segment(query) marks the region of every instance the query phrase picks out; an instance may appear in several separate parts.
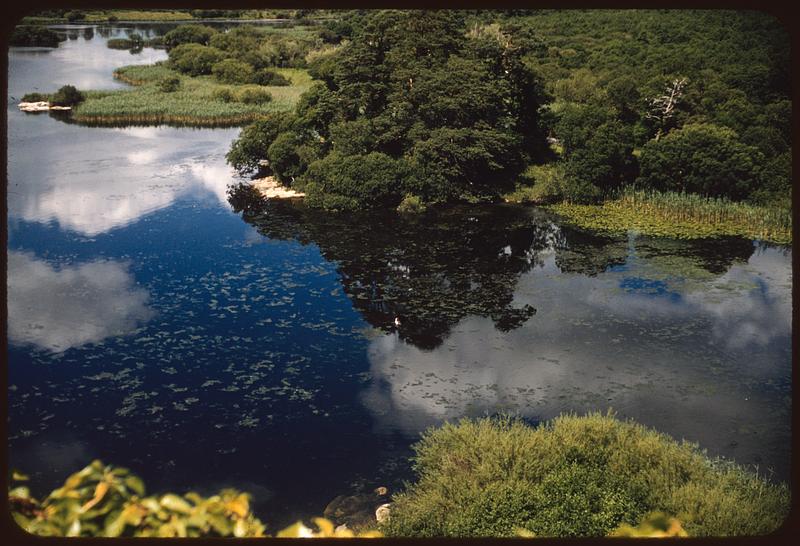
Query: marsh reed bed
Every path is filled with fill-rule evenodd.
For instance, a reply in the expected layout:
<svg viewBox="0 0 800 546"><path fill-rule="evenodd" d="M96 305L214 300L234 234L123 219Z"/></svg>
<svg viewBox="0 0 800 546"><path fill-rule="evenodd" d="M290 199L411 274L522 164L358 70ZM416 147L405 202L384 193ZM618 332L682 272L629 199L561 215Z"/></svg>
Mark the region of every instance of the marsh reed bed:
<svg viewBox="0 0 800 546"><path fill-rule="evenodd" d="M122 124L167 124L212 127L243 125L268 112L291 110L301 95L310 85L311 78L305 70L288 68L275 70L292 82L290 86L230 85L217 83L211 76L190 77L182 75L162 64L128 66L117 69L114 73L115 78L131 85L130 89L107 91L85 91L86 100L75 109L72 119L81 124L100 126L116 126ZM163 92L159 85L169 77L179 81L174 92Z"/></svg>
<svg viewBox="0 0 800 546"><path fill-rule="evenodd" d="M675 192L663 192L627 187L612 194L600 205L583 205L565 202L547 207L578 226L607 231L620 231L635 230L647 235L658 235L686 239L726 236L739 236L782 244L792 244L792 214L790 209L780 207L761 206L743 202L735 202L725 198L707 197L695 194Z"/></svg>

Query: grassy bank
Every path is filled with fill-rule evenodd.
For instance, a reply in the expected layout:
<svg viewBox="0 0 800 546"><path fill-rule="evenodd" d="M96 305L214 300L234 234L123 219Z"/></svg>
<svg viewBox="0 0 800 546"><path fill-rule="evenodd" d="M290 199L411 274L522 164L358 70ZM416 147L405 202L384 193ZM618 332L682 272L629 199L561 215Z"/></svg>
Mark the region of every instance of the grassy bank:
<svg viewBox="0 0 800 546"><path fill-rule="evenodd" d="M782 244L792 244L792 211L776 207L765 207L718 198L706 198L698 195L667 192L650 192L628 189L599 205L582 205L563 202L545 207L564 217L566 221L580 227L601 231L614 232L634 230L644 234L685 239L691 239L724 236L739 236Z"/></svg>
<svg viewBox="0 0 800 546"><path fill-rule="evenodd" d="M131 89L107 91L85 91L86 100L77 107L73 114L73 120L80 123L94 125L145 124L172 124L202 126L229 126L246 124L264 113L291 110L303 92L309 87L311 80L306 71L301 69L275 69L293 83L289 86L231 85L218 83L210 76L188 77L160 64L122 67L114 72L116 78L132 85ZM175 91L163 91L162 82L175 77L179 82ZM259 93L268 92L272 99L267 102L259 102Z"/></svg>
<svg viewBox="0 0 800 546"><path fill-rule="evenodd" d="M585 416L564 415L534 428L510 418L466 420L429 431L416 446L415 468L418 478L405 492L395 496L390 518L383 529L390 536L434 537L438 536L467 537L472 536L501 537L521 534L552 537L605 536L624 523L634 524L652 510L677 516L690 536L764 535L778 529L788 514L791 499L787 485L776 485L729 462L709 460L694 444L683 443L633 422L622 422L609 415L592 414Z"/></svg>

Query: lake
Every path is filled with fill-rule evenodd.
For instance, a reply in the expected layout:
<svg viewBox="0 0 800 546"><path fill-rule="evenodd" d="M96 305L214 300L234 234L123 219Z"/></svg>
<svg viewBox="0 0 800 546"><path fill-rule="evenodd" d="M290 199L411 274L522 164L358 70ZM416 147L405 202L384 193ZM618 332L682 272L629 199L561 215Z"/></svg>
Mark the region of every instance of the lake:
<svg viewBox="0 0 800 546"><path fill-rule="evenodd" d="M678 438L699 443L711 455L732 459L783 481L790 476L791 350L791 249L742 239L682 241L629 234L613 237L570 228L542 209L507 205L457 206L408 217L393 213L325 214L293 203L265 203L227 166L224 156L239 130L158 127L91 128L17 110L18 98L28 91L52 92L65 83L84 88L125 87L111 77L116 66L164 60L166 52L147 48L137 54L105 48L105 41L134 28L149 38L170 25L58 26L70 38L57 49L11 48L9 55L8 144L8 415L10 464L31 476L32 492L42 496L95 457L141 474L151 492L195 490L205 494L233 486L253 493L255 510L271 531L300 517L319 515L334 496L385 485L394 491L410 476L410 446L426 428L457 418L511 412L535 423L563 412L613 411Z"/></svg>

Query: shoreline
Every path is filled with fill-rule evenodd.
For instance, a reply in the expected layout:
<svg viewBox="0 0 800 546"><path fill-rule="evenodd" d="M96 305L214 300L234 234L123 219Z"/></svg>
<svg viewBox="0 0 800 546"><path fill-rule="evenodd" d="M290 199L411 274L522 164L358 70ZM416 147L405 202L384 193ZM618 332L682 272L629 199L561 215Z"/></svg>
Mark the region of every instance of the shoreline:
<svg viewBox="0 0 800 546"><path fill-rule="evenodd" d="M264 198L271 199L301 199L305 197L305 193L293 190L284 186L273 176L267 176L262 178L251 180L250 185L260 193Z"/></svg>

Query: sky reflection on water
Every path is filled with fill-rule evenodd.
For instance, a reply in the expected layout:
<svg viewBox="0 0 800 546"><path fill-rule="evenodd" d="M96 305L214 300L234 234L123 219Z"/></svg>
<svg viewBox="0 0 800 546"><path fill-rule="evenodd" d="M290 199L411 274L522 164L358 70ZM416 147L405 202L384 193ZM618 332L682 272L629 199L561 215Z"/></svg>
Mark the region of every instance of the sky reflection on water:
<svg viewBox="0 0 800 546"><path fill-rule="evenodd" d="M154 491L168 489L210 491L229 485L255 492L255 507L276 525L320 512L331 498L358 487L397 486L409 474L409 446L426 427L448 419L510 410L537 422L565 411L614 410L677 437L699 442L709 453L775 469L777 478L787 479L790 471L791 345L791 250L732 240L689 242L641 237L608 237L567 228L542 211L517 207L457 207L416 217L392 214L335 216L284 204L265 205L240 185L223 158L238 129L134 128L87 128L21 112L9 100L8 271L9 305L9 458L31 476L35 492L58 486L69 473L95 457L134 469ZM119 86L109 75L117 65L151 59L105 48L104 40L119 30L87 40L81 35L48 53L11 50L9 94L55 89L76 71L87 73L87 86Z"/></svg>

